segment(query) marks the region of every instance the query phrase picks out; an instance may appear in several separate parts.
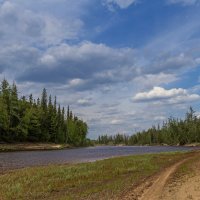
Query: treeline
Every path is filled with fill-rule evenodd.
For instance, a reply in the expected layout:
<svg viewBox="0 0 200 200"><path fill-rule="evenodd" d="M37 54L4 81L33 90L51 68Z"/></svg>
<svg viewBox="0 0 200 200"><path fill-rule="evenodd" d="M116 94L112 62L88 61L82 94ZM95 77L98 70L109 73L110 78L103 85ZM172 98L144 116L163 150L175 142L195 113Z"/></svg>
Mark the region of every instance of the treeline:
<svg viewBox="0 0 200 200"><path fill-rule="evenodd" d="M1 83L0 90L0 141L7 142L45 142L62 143L66 143L78 146L85 144L87 140L86 137L88 130L87 124L74 115L68 106L67 113L64 107L62 109L60 105L57 105L57 100L55 96L53 100L50 94L49 97L45 88L43 91L41 97L36 100L34 99L32 94L27 98L23 96L19 98L18 90L16 85L14 82L11 86L5 78Z"/></svg>
<svg viewBox="0 0 200 200"><path fill-rule="evenodd" d="M129 136L128 136L124 134L116 134L118 135L111 136L107 135L103 135L99 136L97 142L98 144L109 145L116 145L123 144L128 145L129 143Z"/></svg>
<svg viewBox="0 0 200 200"><path fill-rule="evenodd" d="M171 117L167 120L168 121L163 122L162 126L159 125L137 133L132 135L133 136L128 136L120 134L118 134L115 136L110 136L106 135L100 136L99 137L97 142L100 144L114 144L137 145L154 145L158 144L163 145L163 144L172 145L182 145L194 143L200 143L200 119L195 115L195 111L194 111L191 106L189 110L186 114L185 118L183 119L178 119Z"/></svg>

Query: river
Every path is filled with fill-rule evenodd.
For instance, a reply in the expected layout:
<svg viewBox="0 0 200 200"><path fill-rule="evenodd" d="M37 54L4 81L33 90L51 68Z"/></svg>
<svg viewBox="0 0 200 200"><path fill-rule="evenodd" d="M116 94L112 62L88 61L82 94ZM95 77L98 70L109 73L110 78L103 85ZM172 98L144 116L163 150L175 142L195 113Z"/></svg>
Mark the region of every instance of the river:
<svg viewBox="0 0 200 200"><path fill-rule="evenodd" d="M83 162L90 162L103 159L119 156L134 155L138 154L155 153L167 152L178 151L188 151L198 149L200 148L195 147L182 147L160 146L101 146L97 147L80 148L74 149L55 150L47 151L30 151L14 152L0 153L0 172L7 170L9 170L27 167L55 164L80 163Z"/></svg>

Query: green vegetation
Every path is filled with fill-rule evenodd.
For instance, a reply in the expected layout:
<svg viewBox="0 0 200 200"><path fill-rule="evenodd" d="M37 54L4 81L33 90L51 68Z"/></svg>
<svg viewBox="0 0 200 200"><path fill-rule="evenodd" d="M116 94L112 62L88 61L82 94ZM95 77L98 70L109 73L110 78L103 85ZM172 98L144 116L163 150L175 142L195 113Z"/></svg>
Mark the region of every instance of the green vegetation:
<svg viewBox="0 0 200 200"><path fill-rule="evenodd" d="M26 200L35 199L33 200L46 199L51 200L55 199L59 200L76 199L106 199L116 198L128 191L142 180L185 157L188 156L188 153L163 153L161 154L154 154L130 156L110 159L89 163L85 163L72 165L40 167L34 168L29 168L12 171L0 176L0 194L1 200L8 200L17 199Z"/></svg>
<svg viewBox="0 0 200 200"><path fill-rule="evenodd" d="M112 135L110 136L106 135L102 135L98 137L97 144L108 145L121 145L119 144L129 145L129 139L130 137L124 134L125 135L121 134L119 134L112 136Z"/></svg>
<svg viewBox="0 0 200 200"><path fill-rule="evenodd" d="M18 97L18 91L17 87L14 82L11 87L8 82L4 79L1 84L0 91L0 142L43 142L64 143L73 144L71 145L80 146L85 145L87 141L86 137L88 129L87 124L73 115L68 106L67 114L65 114L65 109L60 107L60 105L57 105L57 100L55 96L54 103L52 103L52 97L47 95L46 89L43 89L41 100L39 97L37 100L33 99L33 95L31 93L27 101L26 96Z"/></svg>
<svg viewBox="0 0 200 200"><path fill-rule="evenodd" d="M164 144L171 145L184 145L194 143L200 143L200 118L199 118L195 115L195 111L190 107L190 109L186 114L186 115L185 119L177 119L170 117L165 123L164 121L162 126L158 125L157 127L155 126L145 131L139 132L129 137L125 136L127 135L118 134L115 136L109 136L107 135L99 136L98 141L99 144L115 144L136 145L155 145L159 144L160 145Z"/></svg>

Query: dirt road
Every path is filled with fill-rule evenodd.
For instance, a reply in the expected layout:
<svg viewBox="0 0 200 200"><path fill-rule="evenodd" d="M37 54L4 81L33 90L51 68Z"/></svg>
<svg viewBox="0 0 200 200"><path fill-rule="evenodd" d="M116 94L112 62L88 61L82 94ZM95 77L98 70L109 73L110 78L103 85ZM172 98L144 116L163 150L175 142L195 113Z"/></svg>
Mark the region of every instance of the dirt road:
<svg viewBox="0 0 200 200"><path fill-rule="evenodd" d="M199 173L200 165L200 153L196 152L167 168L160 173L146 180L141 184L137 187L132 190L131 192L124 196L123 200L180 200L200 200L200 171Z"/></svg>

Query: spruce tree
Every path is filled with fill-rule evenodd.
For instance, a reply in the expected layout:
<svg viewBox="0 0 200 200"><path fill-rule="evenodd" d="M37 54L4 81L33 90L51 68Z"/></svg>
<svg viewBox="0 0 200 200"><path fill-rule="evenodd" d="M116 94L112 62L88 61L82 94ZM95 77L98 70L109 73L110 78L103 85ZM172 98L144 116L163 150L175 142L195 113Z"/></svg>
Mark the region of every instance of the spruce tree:
<svg viewBox="0 0 200 200"><path fill-rule="evenodd" d="M19 111L19 107L18 94L17 87L14 82L11 89L10 100L10 115L9 113L10 117L10 133L13 140L17 140L15 138L19 137L18 136L17 134L20 134L20 132L18 128L20 127L18 127L20 120Z"/></svg>
<svg viewBox="0 0 200 200"><path fill-rule="evenodd" d="M45 111L46 113L47 109L47 92L45 88L44 88L42 93L41 102L41 106L44 112Z"/></svg>
<svg viewBox="0 0 200 200"><path fill-rule="evenodd" d="M29 96L29 102L32 106L33 102L33 95L31 93Z"/></svg>

